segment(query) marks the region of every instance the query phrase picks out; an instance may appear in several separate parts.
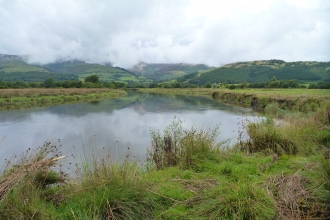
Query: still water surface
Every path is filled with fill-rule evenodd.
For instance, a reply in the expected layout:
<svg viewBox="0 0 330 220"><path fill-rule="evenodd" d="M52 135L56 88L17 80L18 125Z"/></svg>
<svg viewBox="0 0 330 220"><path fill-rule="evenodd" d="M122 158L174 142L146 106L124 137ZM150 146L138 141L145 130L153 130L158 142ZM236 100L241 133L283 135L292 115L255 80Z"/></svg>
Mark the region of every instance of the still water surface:
<svg viewBox="0 0 330 220"><path fill-rule="evenodd" d="M2 165L5 159L16 153L20 153L30 148L35 148L41 145L46 141L52 141L58 145L62 145L61 150L64 155L72 155L74 146L76 152L81 152L82 147L87 148L94 147L98 148L109 147L118 159L124 157L129 147L131 154L143 159L145 158L147 149L151 144L150 130L164 130L173 120L175 116L183 121L183 128L189 128L193 127L207 129L220 125L219 141L230 138L235 141L239 127L238 123L247 118L252 120L258 116L252 110L220 103L207 98L178 95L171 95L140 93L131 92L124 97L88 103L65 104L55 106L6 111L0 111L0 165Z"/></svg>

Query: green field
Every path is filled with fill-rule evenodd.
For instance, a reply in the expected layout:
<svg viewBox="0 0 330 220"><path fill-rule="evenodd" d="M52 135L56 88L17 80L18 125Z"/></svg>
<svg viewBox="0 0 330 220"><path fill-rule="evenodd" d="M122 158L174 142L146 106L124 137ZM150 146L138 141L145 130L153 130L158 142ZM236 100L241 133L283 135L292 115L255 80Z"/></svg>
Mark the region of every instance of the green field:
<svg viewBox="0 0 330 220"><path fill-rule="evenodd" d="M330 90L324 89L325 90L319 89L241 89L231 90L227 89L207 88L172 88L168 89L162 88L153 88L151 89L138 89L138 91L147 92L158 93L181 94L185 94L192 95L190 94L199 95L205 95L210 96L217 91L225 93L235 93L256 95L261 96L278 97L282 96L297 97L309 97L330 98Z"/></svg>

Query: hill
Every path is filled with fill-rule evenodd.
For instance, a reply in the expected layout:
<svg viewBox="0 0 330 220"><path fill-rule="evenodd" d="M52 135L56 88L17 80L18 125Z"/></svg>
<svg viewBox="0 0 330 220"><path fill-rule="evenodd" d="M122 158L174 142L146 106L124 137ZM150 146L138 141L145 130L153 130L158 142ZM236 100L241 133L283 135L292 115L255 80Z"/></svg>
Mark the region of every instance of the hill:
<svg viewBox="0 0 330 220"><path fill-rule="evenodd" d="M138 75L145 76L153 80L158 81L162 81L169 80L183 76L193 73L209 70L211 68L203 64L191 64L179 63L175 64L157 63L148 63L140 62L128 70Z"/></svg>
<svg viewBox="0 0 330 220"><path fill-rule="evenodd" d="M226 83L241 83L245 81L248 82L266 82L275 76L278 80L291 79L296 79L304 82L330 81L330 62L303 61L295 62L287 62L280 60L263 60L261 61L254 61L233 63L198 74L191 75L178 78L177 81L182 82L200 85L204 85L206 82L217 83L221 82Z"/></svg>
<svg viewBox="0 0 330 220"><path fill-rule="evenodd" d="M11 55L0 54L0 80L5 81L43 82L46 78L52 78L56 81L73 80L82 80L86 77L92 75L98 75L101 81L109 82L113 81L126 83L129 85L149 83L153 81L167 81L175 79L179 82L199 85L203 85L208 82L213 83L218 83L267 82L275 76L278 80L295 79L304 82L313 82L330 81L330 62L303 61L293 62L286 62L282 60L266 60L232 63L216 68L212 68L202 64L192 64L178 63L174 64L160 63L153 63L155 64L140 62L128 70L118 67L114 67L109 64L105 65L85 62L76 60L70 61L61 61L44 65L40 65L30 64L25 61L27 57Z"/></svg>
<svg viewBox="0 0 330 220"><path fill-rule="evenodd" d="M83 61L73 60L75 61L67 61L59 62L43 65L44 68L48 70L63 74L73 74L78 76L81 81L86 77L92 75L98 75L101 81L109 82L111 81L124 82L130 84L140 83L148 81L144 76L138 76L131 72L125 69L118 67L114 67L110 65L95 64L87 63Z"/></svg>
<svg viewBox="0 0 330 220"><path fill-rule="evenodd" d="M48 78L52 78L57 81L70 80L76 80L79 78L74 75L65 75L59 74L49 71L44 68L40 66L29 64L24 61L24 57L13 55L8 55L0 54L0 80L10 82L14 81L37 82L41 82Z"/></svg>
<svg viewBox="0 0 330 220"><path fill-rule="evenodd" d="M25 57L13 55L0 54L0 80L9 82L14 81L37 82L42 82L48 78L52 78L56 81L73 80L82 80L86 77L92 75L98 75L101 81L110 82L110 81L123 82L129 84L141 83L151 81L142 76L138 76L128 70L118 67L114 67L110 65L92 64L81 61L73 60L75 61L62 61L44 65L27 64Z"/></svg>

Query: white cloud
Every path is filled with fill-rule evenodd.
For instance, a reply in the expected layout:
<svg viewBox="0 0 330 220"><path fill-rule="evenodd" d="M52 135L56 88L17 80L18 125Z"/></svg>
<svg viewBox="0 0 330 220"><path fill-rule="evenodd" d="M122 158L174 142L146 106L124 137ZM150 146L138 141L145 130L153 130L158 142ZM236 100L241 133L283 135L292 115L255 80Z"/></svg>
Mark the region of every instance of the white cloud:
<svg viewBox="0 0 330 220"><path fill-rule="evenodd" d="M30 55L30 62L48 63L59 59L79 59L91 62L110 62L121 67L129 67L139 61L152 62L175 62L204 63L215 66L229 62L260 59L283 59L288 61L301 60L310 60L329 61L330 55L330 2L326 0L285 0L245 1L241 0L225 1L200 0L136 1L124 0L120 1L110 0L91 1L85 0L14 0L8 1L0 0L0 53L11 54Z"/></svg>

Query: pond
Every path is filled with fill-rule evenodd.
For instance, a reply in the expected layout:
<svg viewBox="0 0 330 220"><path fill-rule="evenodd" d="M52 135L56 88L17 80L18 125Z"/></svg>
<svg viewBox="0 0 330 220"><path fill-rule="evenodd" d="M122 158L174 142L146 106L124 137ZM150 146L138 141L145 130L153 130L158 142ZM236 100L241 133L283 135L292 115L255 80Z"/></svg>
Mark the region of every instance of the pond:
<svg viewBox="0 0 330 220"><path fill-rule="evenodd" d="M57 145L61 145L61 150L64 155L72 155L93 147L98 149L109 147L114 157L119 158L124 158L128 148L130 149L130 154L144 160L146 156L147 150L151 143L150 130L158 130L163 131L177 117L183 121L183 127L188 129L192 127L207 129L220 125L219 141L229 139L234 143L238 135L239 122L246 119L253 120L259 116L251 110L246 108L223 104L206 97L201 97L178 95L154 94L130 92L125 96L120 98L84 103L66 104L48 107L44 107L5 111L0 111L0 166L4 163L5 158L9 158L15 153L25 152L29 148L35 148L42 145L46 141L50 141Z"/></svg>

